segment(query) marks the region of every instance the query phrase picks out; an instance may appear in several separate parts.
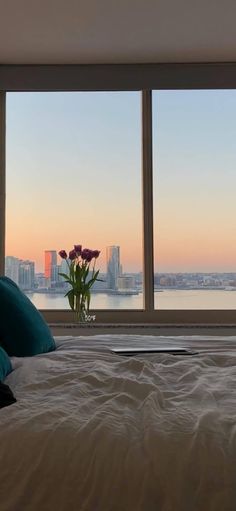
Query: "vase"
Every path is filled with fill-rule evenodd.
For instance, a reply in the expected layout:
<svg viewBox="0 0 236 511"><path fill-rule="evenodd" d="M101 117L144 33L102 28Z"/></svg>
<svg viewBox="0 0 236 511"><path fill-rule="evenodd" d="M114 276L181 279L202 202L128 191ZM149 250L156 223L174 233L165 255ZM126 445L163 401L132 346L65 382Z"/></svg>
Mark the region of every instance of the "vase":
<svg viewBox="0 0 236 511"><path fill-rule="evenodd" d="M78 324L79 323L89 323L95 321L96 317L96 315L92 314L90 314L89 309L89 301L86 299L88 295L87 293L85 297L82 293L77 293L79 294L73 294L73 298L71 295L69 300L70 306L74 312L74 322Z"/></svg>
<svg viewBox="0 0 236 511"><path fill-rule="evenodd" d="M75 295L75 322L78 323L83 323L87 322L88 310L84 296L80 293L81 294Z"/></svg>
<svg viewBox="0 0 236 511"><path fill-rule="evenodd" d="M87 321L87 311L84 309L80 310L79 312L75 311L75 322L78 323L86 323Z"/></svg>
<svg viewBox="0 0 236 511"><path fill-rule="evenodd" d="M92 314L91 315L87 309L83 309L78 312L75 311L75 323L90 323L96 320L96 315Z"/></svg>

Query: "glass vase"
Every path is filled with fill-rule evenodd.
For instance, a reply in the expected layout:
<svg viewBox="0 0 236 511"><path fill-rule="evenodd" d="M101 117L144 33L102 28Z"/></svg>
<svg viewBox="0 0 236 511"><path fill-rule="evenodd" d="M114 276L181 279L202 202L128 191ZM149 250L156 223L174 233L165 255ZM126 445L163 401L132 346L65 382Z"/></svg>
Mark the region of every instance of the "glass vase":
<svg viewBox="0 0 236 511"><path fill-rule="evenodd" d="M75 296L75 322L78 323L84 323L87 321L88 311L88 310L86 306L86 302L84 297L81 293L76 295Z"/></svg>

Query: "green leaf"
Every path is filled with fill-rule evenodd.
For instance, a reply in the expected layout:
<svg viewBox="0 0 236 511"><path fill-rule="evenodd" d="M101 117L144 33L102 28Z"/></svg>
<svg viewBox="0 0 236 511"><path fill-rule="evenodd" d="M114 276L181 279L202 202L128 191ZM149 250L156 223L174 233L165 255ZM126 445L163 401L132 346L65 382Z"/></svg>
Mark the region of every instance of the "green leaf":
<svg viewBox="0 0 236 511"><path fill-rule="evenodd" d="M91 294L90 296L90 291L87 289L84 294L84 299L87 306L87 311L89 311L90 304L90 300Z"/></svg>
<svg viewBox="0 0 236 511"><path fill-rule="evenodd" d="M97 279L99 272L99 270L97 270L94 274L92 278L95 280Z"/></svg>
<svg viewBox="0 0 236 511"><path fill-rule="evenodd" d="M85 281L87 277L89 272L89 267L88 265L86 269L85 267L84 278Z"/></svg>
<svg viewBox="0 0 236 511"><path fill-rule="evenodd" d="M82 271L79 265L77 265L75 271L75 276L76 282L78 285L81 281L82 277Z"/></svg>
<svg viewBox="0 0 236 511"><path fill-rule="evenodd" d="M70 279L68 275L63 273L58 273L58 275L62 276L64 278L68 281L70 281Z"/></svg>
<svg viewBox="0 0 236 511"><path fill-rule="evenodd" d="M75 266L74 262L75 261L71 262L70 267L69 265L70 277L74 284L75 278L75 273L74 266Z"/></svg>
<svg viewBox="0 0 236 511"><path fill-rule="evenodd" d="M68 298L69 304L71 308L74 312L75 308L74 303L74 293L73 289L71 290L70 290L66 293L65 297L66 295Z"/></svg>

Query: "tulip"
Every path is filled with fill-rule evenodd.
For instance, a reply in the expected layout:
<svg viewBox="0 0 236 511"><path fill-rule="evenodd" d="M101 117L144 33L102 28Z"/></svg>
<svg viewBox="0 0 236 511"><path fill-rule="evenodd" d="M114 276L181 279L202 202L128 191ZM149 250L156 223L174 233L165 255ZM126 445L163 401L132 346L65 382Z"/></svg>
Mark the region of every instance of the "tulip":
<svg viewBox="0 0 236 511"><path fill-rule="evenodd" d="M58 254L59 254L62 259L67 259L67 254L65 250L60 250Z"/></svg>
<svg viewBox="0 0 236 511"><path fill-rule="evenodd" d="M81 254L81 258L84 260L86 260L88 255L91 251L87 248L86 248L82 250Z"/></svg>
<svg viewBox="0 0 236 511"><path fill-rule="evenodd" d="M71 261L75 259L76 259L77 255L75 250L74 249L70 251L69 254L69 258Z"/></svg>
<svg viewBox="0 0 236 511"><path fill-rule="evenodd" d="M99 250L95 250L91 252L93 252L93 257L97 259L99 257L100 253L100 251Z"/></svg>
<svg viewBox="0 0 236 511"><path fill-rule="evenodd" d="M91 287L98 278L99 270L95 271L96 260L100 254L100 250L93 250L86 248L82 250L82 245L74 245L73 249L69 251L69 257L65 250L60 250L59 254L62 259L65 259L69 270L69 276L64 273L59 273L71 287L65 296L68 296L70 308L76 312L76 318L83 321L89 318L89 320L94 318L88 314L90 301ZM94 259L92 271L88 271L90 268L90 262ZM82 300L79 308L79 300Z"/></svg>
<svg viewBox="0 0 236 511"><path fill-rule="evenodd" d="M74 249L77 255L81 255L82 247L82 245L74 245Z"/></svg>

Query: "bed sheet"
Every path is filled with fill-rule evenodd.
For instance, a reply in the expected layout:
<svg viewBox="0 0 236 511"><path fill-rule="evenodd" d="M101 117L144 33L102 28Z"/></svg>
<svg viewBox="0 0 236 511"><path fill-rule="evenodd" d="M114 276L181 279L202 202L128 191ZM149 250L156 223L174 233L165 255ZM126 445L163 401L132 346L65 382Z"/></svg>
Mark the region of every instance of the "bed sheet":
<svg viewBox="0 0 236 511"><path fill-rule="evenodd" d="M14 370L6 379L17 399L17 403L1 410L0 417L0 454L1 458L0 489L1 511L158 511L235 511L236 487L236 337L186 336L177 338L133 335L100 335L87 337L56 337L56 352L13 360ZM199 349L199 355L191 357L162 354L121 357L110 352L110 346L128 346L135 346L173 345L193 347Z"/></svg>

